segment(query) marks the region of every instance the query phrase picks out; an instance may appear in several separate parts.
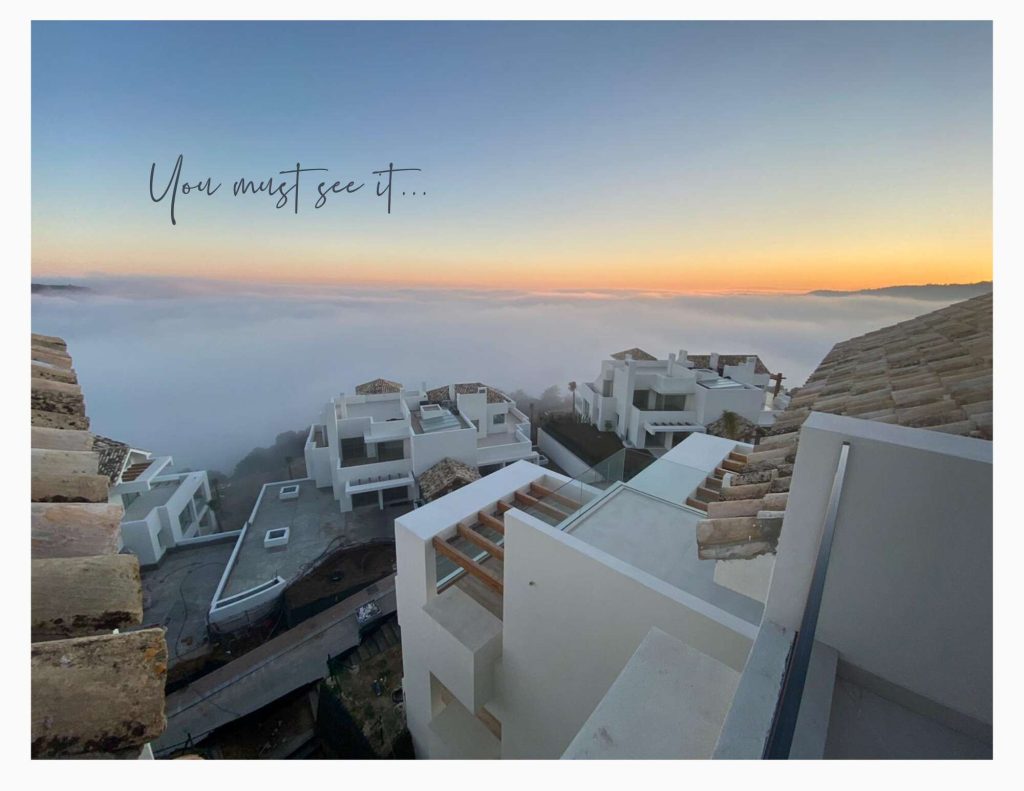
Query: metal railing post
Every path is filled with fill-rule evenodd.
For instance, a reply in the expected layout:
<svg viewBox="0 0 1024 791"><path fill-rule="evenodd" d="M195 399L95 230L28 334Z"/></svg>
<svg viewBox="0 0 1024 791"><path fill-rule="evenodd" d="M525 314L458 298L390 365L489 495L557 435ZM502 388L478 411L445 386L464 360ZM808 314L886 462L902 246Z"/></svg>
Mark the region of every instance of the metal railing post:
<svg viewBox="0 0 1024 791"><path fill-rule="evenodd" d="M803 615L791 654L788 661L778 705L772 727L765 745L763 758L776 760L789 758L808 670L835 531L837 515L845 477L850 445L843 441L826 511L823 529Z"/></svg>

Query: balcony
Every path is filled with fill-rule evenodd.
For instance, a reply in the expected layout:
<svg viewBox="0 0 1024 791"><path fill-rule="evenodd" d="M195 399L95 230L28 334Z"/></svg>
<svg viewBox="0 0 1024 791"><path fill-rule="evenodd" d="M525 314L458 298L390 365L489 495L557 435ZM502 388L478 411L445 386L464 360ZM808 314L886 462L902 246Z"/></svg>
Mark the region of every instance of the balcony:
<svg viewBox="0 0 1024 791"><path fill-rule="evenodd" d="M369 465L404 460L404 454L401 448L383 448L378 447L377 455L372 456L367 454L365 447L362 452L356 451L357 455L350 456L346 456L340 460L340 466L344 468L356 466Z"/></svg>
<svg viewBox="0 0 1024 791"><path fill-rule="evenodd" d="M453 586L428 601L423 609L437 627L432 639L425 645L427 667L469 712L476 712L493 697L495 664L502 653L502 622L460 587Z"/></svg>
<svg viewBox="0 0 1024 791"><path fill-rule="evenodd" d="M804 422L761 632L740 684L734 713L727 718L716 757L893 758L912 759L992 757L992 444L982 440L814 412ZM754 715L772 729L747 727Z"/></svg>
<svg viewBox="0 0 1024 791"><path fill-rule="evenodd" d="M651 387L652 390L663 395L684 395L691 394L696 392L696 378L691 374L687 376L668 376L660 373L655 379Z"/></svg>

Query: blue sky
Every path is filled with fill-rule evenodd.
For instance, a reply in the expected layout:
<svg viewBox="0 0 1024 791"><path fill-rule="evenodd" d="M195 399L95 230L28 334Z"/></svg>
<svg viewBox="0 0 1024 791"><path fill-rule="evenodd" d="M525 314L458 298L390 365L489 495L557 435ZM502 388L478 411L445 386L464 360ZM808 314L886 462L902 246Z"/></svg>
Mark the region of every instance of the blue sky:
<svg viewBox="0 0 1024 791"><path fill-rule="evenodd" d="M710 283L771 287L864 286L951 279L972 280L991 272L991 25L982 23L43 23L33 24L33 264L39 274L102 272L274 279L382 280L409 283L509 285L510 272L537 285L672 287ZM401 200L390 218L366 196L340 198L318 213L303 205L300 216L224 196L238 176L264 178L296 163L329 168L331 178L364 180L386 163L423 168L415 182L428 196ZM215 198L178 198L178 228L147 196L149 165L155 161L165 174L181 152L187 177L226 182Z"/></svg>

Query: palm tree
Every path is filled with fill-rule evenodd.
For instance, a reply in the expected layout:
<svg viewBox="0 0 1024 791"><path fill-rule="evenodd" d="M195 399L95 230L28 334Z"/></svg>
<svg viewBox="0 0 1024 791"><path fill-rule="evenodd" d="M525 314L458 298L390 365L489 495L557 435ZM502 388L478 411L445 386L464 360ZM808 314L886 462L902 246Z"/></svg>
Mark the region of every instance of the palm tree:
<svg viewBox="0 0 1024 791"><path fill-rule="evenodd" d="M575 381L571 381L568 383L568 387L570 394L570 399L572 406L572 413L574 422L578 422L578 420L575 405L575 398L574 396L577 385Z"/></svg>

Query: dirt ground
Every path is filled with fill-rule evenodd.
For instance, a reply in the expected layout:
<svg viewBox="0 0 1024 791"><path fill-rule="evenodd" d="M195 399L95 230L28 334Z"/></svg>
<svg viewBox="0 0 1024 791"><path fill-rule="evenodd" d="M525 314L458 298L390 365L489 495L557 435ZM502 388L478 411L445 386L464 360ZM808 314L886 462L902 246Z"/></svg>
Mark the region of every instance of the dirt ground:
<svg viewBox="0 0 1024 791"><path fill-rule="evenodd" d="M211 758L224 759L252 759L285 758L305 739L313 737L315 722L308 688L303 688L243 718L221 728L202 743L201 747Z"/></svg>
<svg viewBox="0 0 1024 791"><path fill-rule="evenodd" d="M378 756L385 757L389 755L396 740L405 728L404 706L393 702L392 693L402 687L402 652L399 644L351 668L343 667L326 682L339 697L351 715L361 726L365 736ZM380 680L383 694L378 697L373 690L374 680Z"/></svg>
<svg viewBox="0 0 1024 791"><path fill-rule="evenodd" d="M289 607L297 607L323 598L361 589L381 578L390 574L395 570L395 552L393 543L380 543L339 550L303 578L289 586L287 597Z"/></svg>

